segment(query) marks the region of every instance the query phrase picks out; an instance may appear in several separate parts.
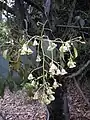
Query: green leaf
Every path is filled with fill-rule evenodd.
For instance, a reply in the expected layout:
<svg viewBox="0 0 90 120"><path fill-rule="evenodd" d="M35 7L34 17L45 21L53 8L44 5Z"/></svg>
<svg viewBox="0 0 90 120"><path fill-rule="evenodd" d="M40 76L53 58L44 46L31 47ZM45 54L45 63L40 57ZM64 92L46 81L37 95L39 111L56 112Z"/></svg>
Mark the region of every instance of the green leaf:
<svg viewBox="0 0 90 120"><path fill-rule="evenodd" d="M26 89L27 93L30 97L33 96L33 90L34 88L30 83L26 83L24 87Z"/></svg>
<svg viewBox="0 0 90 120"><path fill-rule="evenodd" d="M74 48L74 53L75 59L78 55L78 53L76 48L74 46L73 50Z"/></svg>

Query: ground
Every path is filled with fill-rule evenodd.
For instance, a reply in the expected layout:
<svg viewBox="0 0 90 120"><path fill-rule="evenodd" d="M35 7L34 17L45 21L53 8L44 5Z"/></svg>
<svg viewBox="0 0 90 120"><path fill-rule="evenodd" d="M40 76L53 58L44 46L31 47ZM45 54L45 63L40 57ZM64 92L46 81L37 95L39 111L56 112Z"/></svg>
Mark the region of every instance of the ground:
<svg viewBox="0 0 90 120"><path fill-rule="evenodd" d="M45 106L46 105L44 105L37 101L35 101L29 100L31 99L27 97L26 93L22 92L23 91L19 91L16 93L12 93L7 89L6 88L5 93L3 100L1 97L0 102L0 112L2 115L0 116L3 116L3 119L1 117L0 120L45 120L46 120L47 116L47 110Z"/></svg>
<svg viewBox="0 0 90 120"><path fill-rule="evenodd" d="M69 108L70 116L70 120L90 120L90 105L87 105L86 101L85 100L82 96L80 92L76 86L74 82L73 84L72 81L69 85L68 90L68 100ZM82 91L83 91L84 94L87 100L89 101L90 93L90 89L88 85L88 82L86 81L83 82L85 83L80 86Z"/></svg>

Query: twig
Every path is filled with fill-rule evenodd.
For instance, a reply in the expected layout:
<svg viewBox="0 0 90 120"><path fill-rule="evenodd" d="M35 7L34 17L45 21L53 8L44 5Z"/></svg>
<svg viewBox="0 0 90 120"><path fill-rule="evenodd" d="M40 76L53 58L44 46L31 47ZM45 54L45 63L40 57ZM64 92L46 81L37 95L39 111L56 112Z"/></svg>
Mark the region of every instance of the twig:
<svg viewBox="0 0 90 120"><path fill-rule="evenodd" d="M64 25L57 25L57 27L61 27L68 28L72 28L79 29L80 27L81 26L76 26ZM90 29L90 27L82 27L82 29Z"/></svg>
<svg viewBox="0 0 90 120"><path fill-rule="evenodd" d="M74 73L66 78L71 78L75 77L79 75L84 71L87 66L88 68L89 63L90 65L90 60L88 60L86 64L80 69L75 73Z"/></svg>
<svg viewBox="0 0 90 120"><path fill-rule="evenodd" d="M87 104L90 105L89 101L88 100L85 96L78 84L75 78L76 77L73 77L74 81L75 84L80 93Z"/></svg>

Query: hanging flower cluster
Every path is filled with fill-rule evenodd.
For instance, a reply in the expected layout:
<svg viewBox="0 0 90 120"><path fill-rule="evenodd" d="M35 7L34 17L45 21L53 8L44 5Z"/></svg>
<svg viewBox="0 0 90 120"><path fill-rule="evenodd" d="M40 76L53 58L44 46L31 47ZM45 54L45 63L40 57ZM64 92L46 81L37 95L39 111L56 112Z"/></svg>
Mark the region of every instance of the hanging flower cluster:
<svg viewBox="0 0 90 120"><path fill-rule="evenodd" d="M52 90L55 89L60 86L62 86L62 84L58 83L56 79L55 80L54 76L63 75L67 74L67 72L64 67L59 63L61 62L54 61L54 55L53 57L54 52L57 48L57 43L56 45L55 40L53 41L49 40L49 38L44 36L46 38L41 37L39 38L38 36L38 41L40 40L41 51L37 51L36 62L40 63L37 65L42 64L42 67L40 66L31 72L28 77L28 80L30 80L30 85L33 86L33 90L32 88L34 94L33 95L33 99L37 100L38 99L39 99L45 103L48 104L50 104L51 101L55 100L54 93L56 93ZM59 59L62 60L64 63L64 55L67 52L70 56L69 60L68 58L67 66L70 68L74 68L76 66L76 62L74 62L74 58L76 58L78 56L77 51L73 43L71 45L70 41L63 42L61 41L62 44L59 49L60 57L63 58L63 59ZM42 68L41 72L41 76L35 77L34 77L32 73L37 70L38 72L40 68L41 69ZM51 77L54 81L52 85L51 87L49 83L50 82L46 82L48 77ZM48 47L44 49L42 45L43 41L48 41ZM33 42L33 46L35 46L39 47L39 43L37 42L37 38L35 38ZM45 50L49 51L50 53L51 51L51 57L46 55L45 54ZM73 46L74 53L74 57L72 54L70 49L72 48ZM48 62L46 58L47 57L51 62ZM26 51L26 45L24 48L24 51ZM47 65L48 63L49 67L47 68L45 68ZM39 80L42 81L42 84L39 83Z"/></svg>
<svg viewBox="0 0 90 120"><path fill-rule="evenodd" d="M59 38L52 40L50 40L48 36L44 35L43 36L44 32L45 23L43 26L43 24L39 22L38 25L40 24L42 27L41 35L40 36L36 36L38 35L32 37L30 36L26 37L26 35L24 36L24 34L20 43L18 43L18 47L16 49L13 47L15 43L12 41L8 42L14 49L15 52L15 49L18 57L14 56L18 59L13 63L15 64L10 66L14 66L14 69L17 65L17 71L19 71L20 75L24 81L23 80L24 87L28 92L29 96L36 100L39 99L39 100L45 102L43 103L49 104L53 101L55 100L54 93L55 95L55 88L56 90L59 86L63 86L54 78L57 76L65 75L68 74L66 68L65 70L66 65L68 68L72 68L76 67L75 57L76 59L78 55L77 49L76 49L74 44L75 40L73 41L74 40L63 41ZM12 49L8 50L6 47L3 52L3 56L6 60L8 57L12 58L11 54ZM30 62L30 66L28 62L25 64L21 62L21 56L24 55L28 55L28 61ZM33 57L34 56L35 62L35 64L33 65L31 65L34 61L30 61L34 59L29 58L29 57ZM65 61L65 55L67 55L67 61ZM35 49L35 57L34 54L33 53ZM52 82L48 81L52 79ZM31 6L29 6L30 8L29 10L31 9ZM27 39L28 37L29 39L28 41ZM25 37L27 38L25 40ZM33 54L33 55L29 55L32 54ZM30 11L32 12L32 10ZM10 50L10 54L9 52ZM21 66L21 70L20 68Z"/></svg>
<svg viewBox="0 0 90 120"><path fill-rule="evenodd" d="M50 67L49 72L53 75L63 75L67 74L66 70L62 68L61 67L61 71L54 63L50 63Z"/></svg>

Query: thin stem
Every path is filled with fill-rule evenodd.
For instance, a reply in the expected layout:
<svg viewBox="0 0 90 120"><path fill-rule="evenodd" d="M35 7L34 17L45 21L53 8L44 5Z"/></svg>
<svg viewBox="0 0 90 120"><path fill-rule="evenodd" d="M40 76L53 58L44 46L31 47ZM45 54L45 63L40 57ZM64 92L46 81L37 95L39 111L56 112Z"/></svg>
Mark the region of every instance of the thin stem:
<svg viewBox="0 0 90 120"><path fill-rule="evenodd" d="M49 56L45 55L44 56L46 57L52 61L52 60ZM61 67L61 65L59 65L54 59L53 62L57 64L57 65Z"/></svg>
<svg viewBox="0 0 90 120"><path fill-rule="evenodd" d="M44 32L45 26L46 24L48 20L47 19L43 25L42 32L41 30L41 35L42 37Z"/></svg>
<svg viewBox="0 0 90 120"><path fill-rule="evenodd" d="M41 66L39 67L34 69L30 72L32 73L37 70L43 68L43 66Z"/></svg>

